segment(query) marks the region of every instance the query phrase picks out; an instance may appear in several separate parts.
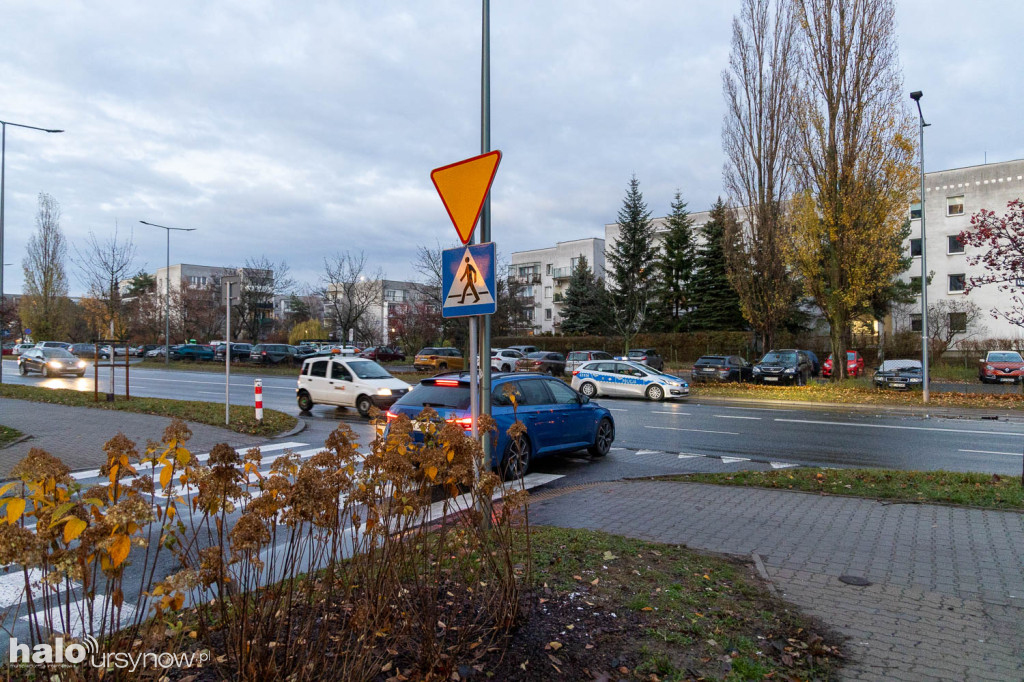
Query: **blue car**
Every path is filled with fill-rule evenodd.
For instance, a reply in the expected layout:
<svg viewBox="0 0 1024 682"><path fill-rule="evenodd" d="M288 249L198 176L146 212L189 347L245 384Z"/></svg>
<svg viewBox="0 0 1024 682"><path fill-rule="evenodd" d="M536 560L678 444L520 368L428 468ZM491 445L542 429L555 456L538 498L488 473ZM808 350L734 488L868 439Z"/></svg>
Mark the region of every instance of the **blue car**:
<svg viewBox="0 0 1024 682"><path fill-rule="evenodd" d="M552 454L569 452L586 448L593 457L603 457L608 453L614 440L615 426L610 412L568 386L563 381L546 375L518 373L492 376L492 416L497 424L497 434L492 434L492 467L506 480L520 478L526 473L532 460ZM471 428L469 375L464 372L443 374L422 381L393 405L388 412L388 420L393 421L399 414L414 418L426 407L434 409L442 419L460 424L467 430ZM514 422L516 413L527 429L526 437L518 441L510 439L506 431ZM509 390L518 396L515 410L509 396ZM421 435L415 432L416 439L422 439Z"/></svg>

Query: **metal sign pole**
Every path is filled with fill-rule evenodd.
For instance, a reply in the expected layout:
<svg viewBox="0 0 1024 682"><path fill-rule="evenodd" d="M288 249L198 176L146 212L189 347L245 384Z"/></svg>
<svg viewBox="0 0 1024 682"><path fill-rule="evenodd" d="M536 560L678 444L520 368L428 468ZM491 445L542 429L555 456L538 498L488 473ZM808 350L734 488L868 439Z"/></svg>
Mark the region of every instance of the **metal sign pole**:
<svg viewBox="0 0 1024 682"><path fill-rule="evenodd" d="M482 0L482 25L481 112L481 153L490 152L490 52L489 27L489 0ZM482 315L482 341L480 350L481 364L481 414L491 415L491 365L490 361L491 339L491 315ZM489 191L484 201L480 223L480 243L491 242L490 201ZM486 466L491 463L491 437L486 433L482 442L483 460ZM496 261L491 268L498 267Z"/></svg>
<svg viewBox="0 0 1024 682"><path fill-rule="evenodd" d="M230 379L231 345L231 283L227 282L226 312L226 342L225 365L225 424L230 425Z"/></svg>

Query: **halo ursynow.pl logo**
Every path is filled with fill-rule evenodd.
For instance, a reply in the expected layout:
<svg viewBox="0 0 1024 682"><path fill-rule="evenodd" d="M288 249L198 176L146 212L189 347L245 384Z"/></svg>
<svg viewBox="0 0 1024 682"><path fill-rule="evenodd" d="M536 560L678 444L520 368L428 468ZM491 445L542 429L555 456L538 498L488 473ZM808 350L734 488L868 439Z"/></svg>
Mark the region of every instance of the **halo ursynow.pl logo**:
<svg viewBox="0 0 1024 682"><path fill-rule="evenodd" d="M65 663L78 664L83 662L91 655L98 653L99 649L98 641L90 635L86 635L81 643L64 644L64 639L60 637L56 638L54 644L38 644L30 648L29 644L19 643L17 638L10 638L9 659L10 663L60 664Z"/></svg>
<svg viewBox="0 0 1024 682"><path fill-rule="evenodd" d="M96 668L128 670L132 672L148 668L161 669L202 667L211 660L210 652L206 650L188 653L154 652L100 652L99 641L87 634L81 641L65 644L63 637L56 637L53 644L37 644L31 647L27 644L18 642L17 638L10 638L9 663L16 665L61 665L65 666L83 664Z"/></svg>

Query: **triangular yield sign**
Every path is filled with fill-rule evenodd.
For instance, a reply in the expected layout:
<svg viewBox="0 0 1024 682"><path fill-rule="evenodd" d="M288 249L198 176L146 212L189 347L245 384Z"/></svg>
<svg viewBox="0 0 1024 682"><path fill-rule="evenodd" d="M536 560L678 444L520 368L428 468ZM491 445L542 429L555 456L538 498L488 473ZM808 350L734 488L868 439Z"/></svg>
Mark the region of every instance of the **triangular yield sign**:
<svg viewBox="0 0 1024 682"><path fill-rule="evenodd" d="M499 150L487 153L435 169L431 173L431 178L464 245L469 242L502 156Z"/></svg>

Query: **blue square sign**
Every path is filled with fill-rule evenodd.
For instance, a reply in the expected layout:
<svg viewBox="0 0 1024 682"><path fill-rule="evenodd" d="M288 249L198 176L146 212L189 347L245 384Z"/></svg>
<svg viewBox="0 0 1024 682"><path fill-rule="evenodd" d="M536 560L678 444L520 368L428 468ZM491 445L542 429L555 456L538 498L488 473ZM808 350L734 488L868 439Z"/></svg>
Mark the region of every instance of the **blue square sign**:
<svg viewBox="0 0 1024 682"><path fill-rule="evenodd" d="M447 318L492 314L496 311L495 245L493 242L466 246L442 251L442 317Z"/></svg>

